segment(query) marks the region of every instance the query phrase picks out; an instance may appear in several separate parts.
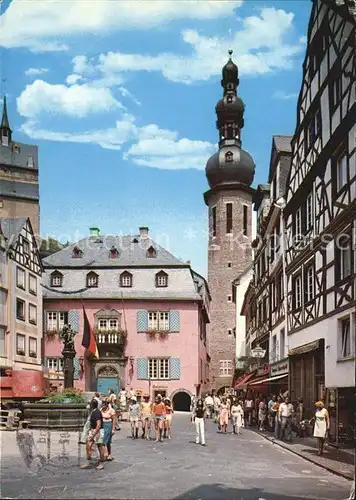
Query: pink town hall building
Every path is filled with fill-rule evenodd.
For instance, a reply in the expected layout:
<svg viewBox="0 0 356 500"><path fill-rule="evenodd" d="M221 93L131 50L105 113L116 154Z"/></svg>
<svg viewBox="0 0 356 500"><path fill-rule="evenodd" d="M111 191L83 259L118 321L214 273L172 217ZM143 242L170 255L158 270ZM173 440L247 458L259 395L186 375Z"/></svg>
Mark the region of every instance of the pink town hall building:
<svg viewBox="0 0 356 500"><path fill-rule="evenodd" d="M158 393L171 397L177 410L188 410L191 396L205 394L210 388L209 354L207 350L207 332L209 324L210 293L205 279L191 269L190 264L181 261L149 238L148 228L140 228L140 234L131 236L101 236L98 228L91 228L89 237L68 246L44 259L43 291L44 329L44 357L50 384L59 387L64 381L61 341L59 335L61 328L68 323L76 333L75 340L76 355L75 362L75 387L87 391L106 393L112 388L117 392L122 387L131 388L154 396ZM87 355L81 344L83 329L83 306L94 331L99 352L99 359Z"/></svg>

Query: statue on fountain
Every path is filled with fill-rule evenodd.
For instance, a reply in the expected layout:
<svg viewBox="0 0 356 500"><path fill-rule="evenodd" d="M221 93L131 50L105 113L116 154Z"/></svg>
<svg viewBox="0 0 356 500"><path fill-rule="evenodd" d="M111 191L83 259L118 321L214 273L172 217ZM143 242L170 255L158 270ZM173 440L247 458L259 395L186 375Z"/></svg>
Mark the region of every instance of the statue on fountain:
<svg viewBox="0 0 356 500"><path fill-rule="evenodd" d="M75 349L74 344L74 340L75 334L72 329L70 325L64 325L60 333L60 338L62 339L64 346L64 350L68 350L70 351Z"/></svg>
<svg viewBox="0 0 356 500"><path fill-rule="evenodd" d="M64 325L61 331L60 336L64 346L62 352L63 359L64 363L64 389L73 388L74 384L74 359L76 355L74 340L75 334L72 330L71 325Z"/></svg>

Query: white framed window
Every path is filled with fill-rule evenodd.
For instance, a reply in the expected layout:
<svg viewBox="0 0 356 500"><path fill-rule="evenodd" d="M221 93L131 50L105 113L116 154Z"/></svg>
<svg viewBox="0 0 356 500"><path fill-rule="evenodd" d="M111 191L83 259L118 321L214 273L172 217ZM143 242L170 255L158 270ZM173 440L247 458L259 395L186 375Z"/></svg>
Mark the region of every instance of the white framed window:
<svg viewBox="0 0 356 500"><path fill-rule="evenodd" d="M285 355L285 330L283 327L280 332L280 359L284 359Z"/></svg>
<svg viewBox="0 0 356 500"><path fill-rule="evenodd" d="M168 277L166 273L158 273L156 276L156 286L159 287L167 287L168 285Z"/></svg>
<svg viewBox="0 0 356 500"><path fill-rule="evenodd" d="M47 330L50 331L60 331L63 327L64 325L68 323L68 313L66 312L50 311L52 312L47 312L46 316L46 320Z"/></svg>
<svg viewBox="0 0 356 500"><path fill-rule="evenodd" d="M17 355L25 355L25 339L26 339L25 335L21 334L18 333L16 336L16 351Z"/></svg>
<svg viewBox="0 0 356 500"><path fill-rule="evenodd" d="M119 322L117 318L99 318L98 323L98 328L100 331L117 330L119 326Z"/></svg>
<svg viewBox="0 0 356 500"><path fill-rule="evenodd" d="M29 274L29 292L34 295L37 295L37 279L35 275Z"/></svg>
<svg viewBox="0 0 356 500"><path fill-rule="evenodd" d="M294 294L295 304L295 308L299 309L302 305L302 283L301 276L296 276L294 280Z"/></svg>
<svg viewBox="0 0 356 500"><path fill-rule="evenodd" d="M350 357L353 355L352 348L352 343L351 326L352 328L351 321L351 315L340 319L339 322L339 328L340 350L340 358L342 359Z"/></svg>
<svg viewBox="0 0 356 500"><path fill-rule="evenodd" d="M298 236L302 234L302 212L301 208L298 208L295 214L295 235Z"/></svg>
<svg viewBox="0 0 356 500"><path fill-rule="evenodd" d="M98 285L98 280L99 278L97 274L93 273L89 273L87 276L87 287L97 287Z"/></svg>
<svg viewBox="0 0 356 500"><path fill-rule="evenodd" d="M149 358L148 363L149 378L152 379L161 380L165 380L169 379L169 358Z"/></svg>
<svg viewBox="0 0 356 500"><path fill-rule="evenodd" d="M37 339L33 337L29 337L29 355L30 357L37 358Z"/></svg>
<svg viewBox="0 0 356 500"><path fill-rule="evenodd" d="M164 331L168 331L169 329L169 312L167 311L163 311L159 312L159 330Z"/></svg>
<svg viewBox="0 0 356 500"><path fill-rule="evenodd" d="M34 166L34 160L33 155L28 155L27 164L27 165L29 168L33 168Z"/></svg>
<svg viewBox="0 0 356 500"><path fill-rule="evenodd" d="M64 362L63 358L55 357L50 357L52 358L47 358L46 363L47 368L52 371L56 371L56 372L60 371L60 372L64 370Z"/></svg>
<svg viewBox="0 0 356 500"><path fill-rule="evenodd" d="M340 191L348 182L347 173L348 169L346 152L343 152L338 158L336 164L337 162L337 191Z"/></svg>
<svg viewBox="0 0 356 500"><path fill-rule="evenodd" d="M22 242L23 244L23 251L24 255L29 255L30 253L30 246L29 241L28 241L25 239L24 238Z"/></svg>
<svg viewBox="0 0 356 500"><path fill-rule="evenodd" d="M309 194L306 199L306 227L307 231L311 229L313 226L313 215L314 211L313 210L313 198L312 193L309 193Z"/></svg>
<svg viewBox="0 0 356 500"><path fill-rule="evenodd" d="M314 270L313 266L309 266L306 268L305 275L305 296L306 302L313 300L315 291L315 287Z"/></svg>
<svg viewBox="0 0 356 500"><path fill-rule="evenodd" d="M220 376L224 377L225 376L232 376L233 370L232 360L220 360L219 365L219 370Z"/></svg>
<svg viewBox="0 0 356 500"><path fill-rule="evenodd" d="M148 329L151 330L157 330L158 328L158 312L156 311L152 311L148 312Z"/></svg>
<svg viewBox="0 0 356 500"><path fill-rule="evenodd" d="M278 360L277 349L277 336L275 335L272 336L272 340L271 361L272 363L277 361Z"/></svg>
<svg viewBox="0 0 356 500"><path fill-rule="evenodd" d="M37 324L37 306L33 304L29 304L29 322L35 325Z"/></svg>
<svg viewBox="0 0 356 500"><path fill-rule="evenodd" d="M2 357L6 357L6 350L5 331L5 327L0 326L0 354Z"/></svg>
<svg viewBox="0 0 356 500"><path fill-rule="evenodd" d="M54 287L62 287L63 280L63 276L62 274L58 272L55 272L51 274L51 286Z"/></svg>
<svg viewBox="0 0 356 500"><path fill-rule="evenodd" d="M25 270L19 267L17 267L16 270L16 281L17 287L25 290L26 276Z"/></svg>
<svg viewBox="0 0 356 500"><path fill-rule="evenodd" d="M25 319L25 302L22 300L18 298L16 300L16 315L17 319L24 321Z"/></svg>
<svg viewBox="0 0 356 500"><path fill-rule="evenodd" d="M121 274L120 279L120 283L121 287L132 287L132 276L130 273L126 272L125 272Z"/></svg>
<svg viewBox="0 0 356 500"><path fill-rule="evenodd" d="M338 264L339 268L339 277L341 281L346 278L352 274L352 252L351 237L347 235L348 236L344 236L337 241L336 242L338 248L339 260Z"/></svg>

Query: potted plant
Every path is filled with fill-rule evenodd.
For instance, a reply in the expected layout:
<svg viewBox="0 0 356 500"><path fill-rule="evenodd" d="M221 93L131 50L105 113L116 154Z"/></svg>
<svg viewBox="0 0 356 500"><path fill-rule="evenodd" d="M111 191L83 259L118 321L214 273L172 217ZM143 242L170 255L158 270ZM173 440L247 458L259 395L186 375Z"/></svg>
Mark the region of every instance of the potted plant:
<svg viewBox="0 0 356 500"><path fill-rule="evenodd" d="M159 335L161 340L163 340L167 338L168 336L168 331L166 330L161 330L160 332L159 330Z"/></svg>
<svg viewBox="0 0 356 500"><path fill-rule="evenodd" d="M33 358L37 358L37 353L33 351L30 351L29 354L29 356Z"/></svg>
<svg viewBox="0 0 356 500"><path fill-rule="evenodd" d="M149 339L154 340L156 336L156 333L158 333L154 330L149 330L147 333L147 334L149 338Z"/></svg>
<svg viewBox="0 0 356 500"><path fill-rule="evenodd" d="M25 351L22 349L17 349L17 355L24 356L25 356Z"/></svg>
<svg viewBox="0 0 356 500"><path fill-rule="evenodd" d="M47 330L43 333L45 333L46 340L50 342L54 340L58 334L59 333L55 330Z"/></svg>

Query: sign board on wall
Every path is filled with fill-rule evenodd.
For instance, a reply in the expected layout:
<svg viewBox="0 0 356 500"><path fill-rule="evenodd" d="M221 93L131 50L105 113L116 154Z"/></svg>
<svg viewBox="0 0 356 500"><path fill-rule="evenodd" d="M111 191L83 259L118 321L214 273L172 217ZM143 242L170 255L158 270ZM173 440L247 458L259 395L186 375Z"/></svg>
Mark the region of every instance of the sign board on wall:
<svg viewBox="0 0 356 500"><path fill-rule="evenodd" d="M289 372L289 359L285 359L287 360L284 360L274 364L275 365L271 365L271 377L273 377L279 375L288 374Z"/></svg>
<svg viewBox="0 0 356 500"><path fill-rule="evenodd" d="M259 376L268 375L270 372L270 365L266 363L264 365L257 370L257 376Z"/></svg>

